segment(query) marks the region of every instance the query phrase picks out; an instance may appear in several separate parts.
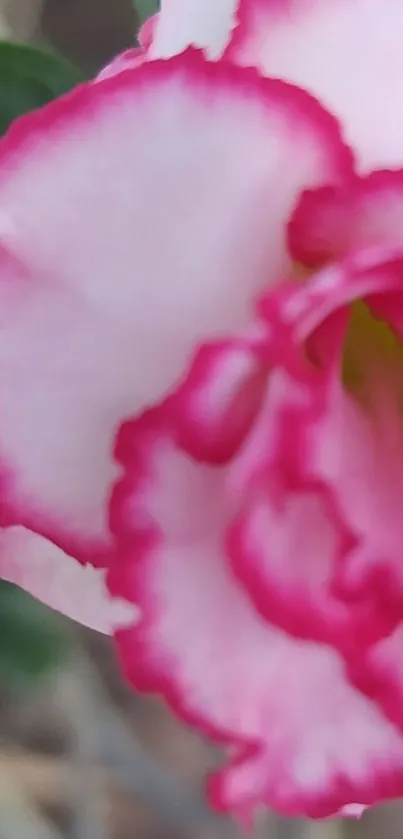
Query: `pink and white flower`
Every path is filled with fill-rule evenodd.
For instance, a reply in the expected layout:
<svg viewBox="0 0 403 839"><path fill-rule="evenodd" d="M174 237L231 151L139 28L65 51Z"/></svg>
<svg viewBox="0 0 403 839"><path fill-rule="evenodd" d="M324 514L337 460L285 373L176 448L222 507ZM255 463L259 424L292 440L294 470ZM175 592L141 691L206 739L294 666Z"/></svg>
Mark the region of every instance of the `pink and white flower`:
<svg viewBox="0 0 403 839"><path fill-rule="evenodd" d="M254 70L207 62L200 53L191 50L168 61L152 61L82 87L46 108L17 122L0 145L0 261L2 317L1 379L4 406L0 423L1 527L23 526L50 540L71 557L105 569L115 551L108 525L108 501L117 470L113 457L114 437L122 420L162 397L176 384L197 342L242 328L249 323L254 299L291 263L286 244L286 222L301 190L327 183L341 183L352 176L352 155L341 140L337 123L306 93L280 81L261 78Z"/></svg>
<svg viewBox="0 0 403 839"><path fill-rule="evenodd" d="M326 817L357 799L366 805L402 793L402 723L379 698L379 667L395 637L403 613L402 582L399 561L403 530L399 507L402 468L401 423L396 407L403 354L379 318L392 309L398 313L389 325L397 328L403 276L403 258L388 251L364 251L322 271L305 284L283 286L263 298L259 310L269 326L241 339L201 349L180 389L157 407L122 427L115 452L126 471L112 499L111 526L118 539L118 557L109 570L109 587L115 595L123 593L140 606L141 618L137 627L116 634L127 676L138 690L161 691L181 717L230 748L231 760L210 785L214 804L245 818L262 802L287 814ZM345 384L341 373L342 361L350 375ZM367 346L374 332L377 343Z"/></svg>
<svg viewBox="0 0 403 839"><path fill-rule="evenodd" d="M214 805L247 819L262 802L285 813L324 817L403 794L403 677L399 663L403 612L403 576L400 565L403 446L400 393L403 329L403 126L400 116L403 13L389 0L164 0L160 14L143 32L140 49L117 58L97 79L17 123L0 143L0 492L0 573L71 616L115 635L125 670L135 688L161 692L180 716L228 748L228 762L210 785ZM72 606L73 589L81 585L86 597Z"/></svg>

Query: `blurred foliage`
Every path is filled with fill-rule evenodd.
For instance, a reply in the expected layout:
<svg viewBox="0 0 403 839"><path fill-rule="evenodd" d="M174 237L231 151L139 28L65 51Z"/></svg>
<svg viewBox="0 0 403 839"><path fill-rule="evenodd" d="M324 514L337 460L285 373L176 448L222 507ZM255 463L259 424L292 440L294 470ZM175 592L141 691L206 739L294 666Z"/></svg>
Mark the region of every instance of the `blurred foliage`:
<svg viewBox="0 0 403 839"><path fill-rule="evenodd" d="M0 581L0 681L6 682L9 687L27 685L53 668L68 651L68 639L61 619L21 590L8 583ZM40 107L69 90L83 80L82 74L71 64L59 56L33 47L7 42L0 42L0 133L4 133L13 120L29 111Z"/></svg>
<svg viewBox="0 0 403 839"><path fill-rule="evenodd" d="M158 0L134 0L134 4L135 8L138 13L140 22L142 22L146 19L152 15L158 10L159 4Z"/></svg>
<svg viewBox="0 0 403 839"><path fill-rule="evenodd" d="M29 46L0 41L0 133L4 133L12 121L17 117L33 109L40 107L60 95L64 93L83 80L80 71L67 61L57 55Z"/></svg>
<svg viewBox="0 0 403 839"><path fill-rule="evenodd" d="M44 675L64 658L69 649L68 636L61 618L12 584L0 582L0 681L5 682L8 686L25 688L32 680Z"/></svg>

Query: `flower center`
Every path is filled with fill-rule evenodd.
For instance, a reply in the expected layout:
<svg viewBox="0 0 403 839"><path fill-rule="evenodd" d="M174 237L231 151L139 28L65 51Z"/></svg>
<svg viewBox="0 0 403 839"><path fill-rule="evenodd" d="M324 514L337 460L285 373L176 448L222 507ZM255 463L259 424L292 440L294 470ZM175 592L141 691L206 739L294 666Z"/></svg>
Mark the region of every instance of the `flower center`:
<svg viewBox="0 0 403 839"><path fill-rule="evenodd" d="M341 377L346 390L357 399L368 409L382 415L386 406L397 408L400 414L403 408L403 344L390 325L365 302L357 301L351 305L342 354Z"/></svg>

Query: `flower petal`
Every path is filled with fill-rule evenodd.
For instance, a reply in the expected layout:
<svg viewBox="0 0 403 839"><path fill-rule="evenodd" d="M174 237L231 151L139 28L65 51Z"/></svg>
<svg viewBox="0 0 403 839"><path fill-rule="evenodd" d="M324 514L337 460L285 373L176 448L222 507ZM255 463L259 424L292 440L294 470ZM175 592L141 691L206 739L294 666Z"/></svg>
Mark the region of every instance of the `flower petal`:
<svg viewBox="0 0 403 839"><path fill-rule="evenodd" d="M403 245L403 170L382 170L371 173L368 177L358 178L341 188L329 186L304 193L288 226L290 248L295 260L310 268L317 268L329 261L335 261L346 256L349 250L376 246L380 245L398 247Z"/></svg>
<svg viewBox="0 0 403 839"><path fill-rule="evenodd" d="M111 456L114 434L124 418L141 410L172 388L197 343L242 328L248 323L255 295L276 278L288 260L283 225L302 187L343 178L351 163L349 151L341 144L334 120L302 92L280 82L260 79L254 71L205 61L200 53L190 51L169 61L153 61L77 91L17 123L0 145L0 296L1 300L0 371L2 402L0 425L1 526L21 524L51 539L70 555L99 564L108 563L112 545L106 522L109 488L117 472Z"/></svg>
<svg viewBox="0 0 403 839"><path fill-rule="evenodd" d="M181 716L213 738L231 747L231 761L212 781L210 789L214 805L247 819L262 802L287 814L325 817L357 801L368 804L403 791L403 738L372 703L348 683L341 658L331 648L293 639L262 620L233 576L223 551L226 529L231 512L225 494L225 469L197 464L176 446L172 403L122 428L117 453L127 472L114 494L110 519L119 543L119 558L108 573L111 592L137 602L143 615L136 627L116 633L126 672L135 688L161 692Z"/></svg>
<svg viewBox="0 0 403 839"><path fill-rule="evenodd" d="M363 805L358 803L353 803L346 806L340 811L340 815L345 818L360 819L367 808Z"/></svg>
<svg viewBox="0 0 403 839"><path fill-rule="evenodd" d="M351 252L341 262L327 266L320 270L304 283L289 282L268 291L260 300L260 314L267 319L270 328L273 318L277 328L282 322L286 328L287 337L283 352L284 362L287 367L291 360L284 355L290 348L290 329L296 343L301 344L312 337L326 321L333 341L340 351L340 333L338 328L334 329L335 323L334 316L344 311L353 303L359 300L370 299L372 308L383 308L389 298L394 299L402 289L403 253L402 248L374 247Z"/></svg>
<svg viewBox="0 0 403 839"><path fill-rule="evenodd" d="M224 463L230 460L247 435L257 413L265 390L268 368L263 358L267 336L256 331L250 331L247 335L234 339L202 345L197 352L182 385L175 393L175 400L178 407L178 422L181 446L196 459L217 464Z"/></svg>
<svg viewBox="0 0 403 839"><path fill-rule="evenodd" d="M156 13L145 20L139 30L138 35L138 41L142 50L146 51L150 48L153 41L155 29L158 21L159 13Z"/></svg>
<svg viewBox="0 0 403 839"><path fill-rule="evenodd" d="M400 117L399 105L403 94L403 54L401 48L403 37L403 6L394 0L283 0L240 0L238 16L240 23L228 52L231 59L246 65L259 66L268 75L292 81L319 97L322 102L342 120L348 141L357 153L360 169L365 170L378 166L401 166L403 159L403 123Z"/></svg>
<svg viewBox="0 0 403 839"><path fill-rule="evenodd" d="M389 309L394 308L401 314L403 271L403 254L377 250L355 255L336 266L324 269L302 288L289 288L267 298L266 305L279 306L297 341L305 343L310 359L326 369L316 345L318 333L326 334L328 343L332 330L332 315L363 298L368 308L368 314L359 310L360 316L344 347L345 363L350 360L352 367L344 370L344 384L340 380L340 374L332 379L322 373L306 380L305 399L311 402L311 413L307 431L310 439L306 459L307 476L327 487L341 518L357 540L356 547L344 555L334 579L335 591L355 603L366 600L376 603L394 621L403 616L403 574L401 560L403 529L400 500L403 492L403 424L400 407L403 348L383 320Z"/></svg>
<svg viewBox="0 0 403 839"><path fill-rule="evenodd" d="M338 589L350 596L358 597L366 595L379 602L385 599L387 612L403 617L403 573L400 560L403 531L400 500L403 489L403 428L394 413L393 404L387 404L383 390L379 396L383 421L371 420L365 411L352 400L339 395L327 408L326 415L313 431L317 438L315 470L331 488L341 514L359 538L359 545L344 560L335 579Z"/></svg>
<svg viewBox="0 0 403 839"><path fill-rule="evenodd" d="M81 565L50 542L20 526L0 529L0 578L18 585L40 601L70 618L93 629L111 635L116 627L131 624L137 619L137 609L133 605L119 599L111 597L106 587L105 570Z"/></svg>
<svg viewBox="0 0 403 839"><path fill-rule="evenodd" d="M236 12L237 0L180 0L161 0L161 9L154 28L153 41L149 48L150 57L169 57L184 50L189 46L194 46L205 49L209 59L217 59L222 55L229 41L232 31L236 24Z"/></svg>
<svg viewBox="0 0 403 839"><path fill-rule="evenodd" d="M230 529L228 543L234 572L250 593L259 611L272 623L296 636L332 644L346 654L383 636L393 626L373 603L345 603L334 590L334 580L342 562L348 563L349 554L355 550L357 541L355 533L339 513L325 482L311 472L312 444L310 429L317 421L318 407L310 392L310 377L295 379L276 369L270 376L266 403L238 455L229 466L228 484L240 497L240 509Z"/></svg>
<svg viewBox="0 0 403 839"><path fill-rule="evenodd" d="M349 671L357 686L367 695L376 699L377 703L383 710L386 716L403 731L403 664L402 659L403 625L401 622L391 634L367 649L364 656L357 657L350 665Z"/></svg>
<svg viewBox="0 0 403 839"><path fill-rule="evenodd" d="M96 81L102 81L128 69L132 69L141 65L145 59L146 55L142 48L130 48L120 54L101 70L96 78Z"/></svg>

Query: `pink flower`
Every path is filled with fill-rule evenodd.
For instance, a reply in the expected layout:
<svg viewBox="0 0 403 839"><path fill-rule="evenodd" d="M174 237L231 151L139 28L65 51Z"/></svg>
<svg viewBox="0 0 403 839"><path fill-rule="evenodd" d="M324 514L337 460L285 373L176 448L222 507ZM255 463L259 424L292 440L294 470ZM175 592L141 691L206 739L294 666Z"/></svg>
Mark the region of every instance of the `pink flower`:
<svg viewBox="0 0 403 839"><path fill-rule="evenodd" d="M15 125L0 145L0 390L1 573L77 619L115 634L125 670L135 688L161 692L180 716L228 748L228 762L210 784L213 804L247 819L262 802L285 813L324 817L403 794L403 676L399 665L403 604L403 575L400 568L402 444L400 402L403 175L398 168L369 173L372 168L403 166L403 123L400 118L403 17L392 0L374 0L365 17L363 0L168 0L142 38L141 50L119 58L94 81Z"/></svg>
<svg viewBox="0 0 403 839"><path fill-rule="evenodd" d="M178 380L197 343L247 325L255 299L290 263L285 240L285 224L302 188L342 182L352 174L352 154L341 141L337 123L307 93L277 80L262 79L254 70L205 61L201 54L191 50L168 61L153 61L81 87L52 105L17 122L0 145L0 275L2 279L2 419L0 423L1 527L23 526L50 540L74 559L107 568L115 549L108 525L108 501L117 470L113 457L113 440L122 420L162 397Z"/></svg>
<svg viewBox="0 0 403 839"><path fill-rule="evenodd" d="M328 816L357 800L366 805L403 793L403 720L397 682L391 684L391 674L398 660L403 608L403 578L399 561L403 530L399 505L403 468L402 428L396 406L403 353L378 317L386 316L393 327L399 322L403 259L392 251L363 252L325 269L302 286L293 284L268 293L260 304L263 326L242 337L200 349L182 386L164 402L122 427L115 452L126 471L112 499L111 524L118 541L118 557L108 573L111 592L131 598L142 610L139 624L116 634L127 676L136 689L161 692L181 717L229 748L230 761L210 784L213 804L247 819L261 802L290 815ZM343 358L346 365L345 384L340 371Z"/></svg>
<svg viewBox="0 0 403 839"><path fill-rule="evenodd" d="M230 762L212 782L211 793L215 805L247 818L261 802L287 813L326 817L357 800L367 804L402 794L402 675L400 659L403 576L400 572L402 440L397 402L399 398L402 266L400 248L403 189L401 172L382 171L305 193L287 227L291 256L310 271L332 263L303 285L287 284L264 295L257 310L261 322L252 332L201 348L180 388L158 406L122 428L115 451L126 472L114 493L110 521L120 549L109 575L111 592L128 596L141 607L142 617L137 627L117 634L127 675L138 689L160 691L182 717L229 748ZM399 147L382 127L369 137L344 104L341 88L332 103L353 138L361 171L373 163L401 163ZM239 58L242 24L225 54ZM302 4L287 7L289 28L302 13ZM352 28L359 4L345 4ZM331 26L331 3L326 23L323 3L319 23ZM296 30L287 34L301 50ZM275 6L261 4L267 15ZM163 49L155 34L154 49Z"/></svg>

